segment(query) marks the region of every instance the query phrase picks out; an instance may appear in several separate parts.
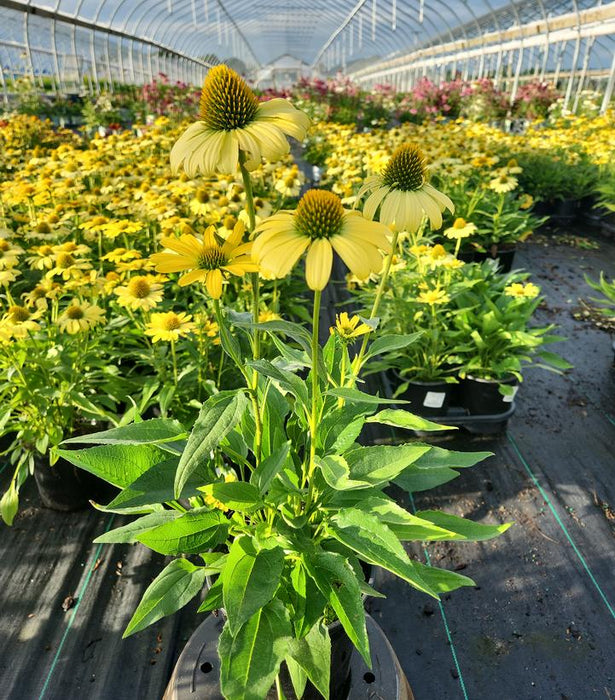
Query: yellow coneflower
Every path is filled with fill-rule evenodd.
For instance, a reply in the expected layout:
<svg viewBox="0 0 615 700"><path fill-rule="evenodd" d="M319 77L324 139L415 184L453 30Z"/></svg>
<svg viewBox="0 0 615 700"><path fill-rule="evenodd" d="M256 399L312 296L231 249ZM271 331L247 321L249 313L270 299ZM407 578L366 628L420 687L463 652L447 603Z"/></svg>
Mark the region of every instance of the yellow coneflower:
<svg viewBox="0 0 615 700"><path fill-rule="evenodd" d="M476 225L470 222L466 222L464 218L456 218L452 226L444 230L444 234L448 239L457 240L471 236L476 230Z"/></svg>
<svg viewBox="0 0 615 700"><path fill-rule="evenodd" d="M489 184L489 188L498 193L503 194L514 190L518 184L518 180L513 175L502 174L491 180Z"/></svg>
<svg viewBox="0 0 615 700"><path fill-rule="evenodd" d="M21 273L17 268L9 268L5 270L0 270L0 286L7 286L14 282Z"/></svg>
<svg viewBox="0 0 615 700"><path fill-rule="evenodd" d="M529 282L524 285L521 283L513 283L509 285L504 289L504 293L508 296L518 298L534 299L540 294L540 288L536 285L530 282Z"/></svg>
<svg viewBox="0 0 615 700"><path fill-rule="evenodd" d="M42 309L32 313L28 308L17 305L11 305L2 321L3 327L10 333L11 337L19 339L26 337L32 332L40 329L40 325L36 320L42 315Z"/></svg>
<svg viewBox="0 0 615 700"><path fill-rule="evenodd" d="M102 259L115 263L128 261L141 258L141 253L137 250L122 248L117 248L102 256Z"/></svg>
<svg viewBox="0 0 615 700"><path fill-rule="evenodd" d="M236 72L224 65L211 68L205 79L200 100L200 120L188 127L173 147L171 154L171 166L176 172L182 165L188 176L193 177L199 172L206 176L219 172L227 174L235 172L238 166L240 150L246 155L246 168L251 169L259 165L263 157L275 161L289 152L289 144L285 135L290 135L300 141L304 140L309 124L309 118L284 99L275 99L261 103L246 83Z"/></svg>
<svg viewBox="0 0 615 700"><path fill-rule="evenodd" d="M346 311L336 315L336 321L335 326L330 327L330 334L337 334L344 342L352 341L358 337L372 332L373 328L361 321L358 315L349 316Z"/></svg>
<svg viewBox="0 0 615 700"><path fill-rule="evenodd" d="M419 293L416 299L419 303L427 304L431 306L444 304L451 300L447 292L436 285L435 288L425 290Z"/></svg>
<svg viewBox="0 0 615 700"><path fill-rule="evenodd" d="M163 288L162 284L156 282L155 278L150 275L132 277L129 281L127 285L117 286L114 291L118 298L117 300L119 304L132 310L138 310L149 311L162 301L163 295Z"/></svg>
<svg viewBox="0 0 615 700"><path fill-rule="evenodd" d="M432 229L439 229L442 224L442 210L447 209L454 213L454 205L448 197L429 184L427 180L427 167L423 153L416 145L406 144L399 147L393 154L381 174L368 177L356 196L358 200L368 194L362 209L366 217L373 219L379 209L378 219L393 230L413 233L417 231L425 214L428 218Z"/></svg>
<svg viewBox="0 0 615 700"><path fill-rule="evenodd" d="M0 238L0 270L8 269L13 267L19 262L19 256L25 251L19 246L11 243L7 240L3 238Z"/></svg>
<svg viewBox="0 0 615 700"><path fill-rule="evenodd" d="M31 269L42 270L53 268L55 254L53 246L46 244L45 244L29 248L28 252L34 254L26 257L26 261Z"/></svg>
<svg viewBox="0 0 615 700"><path fill-rule="evenodd" d="M58 276L65 280L69 280L72 278L78 278L82 276L83 271L90 270L93 266L86 260L75 257L71 252L58 252L53 261L53 265L46 274L47 278L52 278Z"/></svg>
<svg viewBox="0 0 615 700"><path fill-rule="evenodd" d="M86 301L81 301L74 299L59 317L57 323L61 330L73 335L82 331L86 331L94 327L103 323L105 319L105 311L99 307Z"/></svg>
<svg viewBox="0 0 615 700"><path fill-rule="evenodd" d="M339 255L352 273L364 281L370 274L380 272L382 265L382 251L390 252L389 230L383 225L367 219L358 212L345 210L338 195L325 190L309 190L301 199L295 211L281 211L265 220L258 226L252 252L255 259L264 272L279 278L286 276L306 250L306 281L311 290L323 290L329 280L332 268L333 250Z"/></svg>
<svg viewBox="0 0 615 700"><path fill-rule="evenodd" d="M269 309L259 311L259 323L264 323L272 321L281 320L281 316L275 312Z"/></svg>
<svg viewBox="0 0 615 700"><path fill-rule="evenodd" d="M532 195L525 193L527 194L523 194L519 201L519 208L523 210L528 210L533 206L534 202Z"/></svg>
<svg viewBox="0 0 615 700"><path fill-rule="evenodd" d="M151 336L153 342L165 341L170 342L174 342L180 338L185 337L190 333L195 331L197 325L191 320L192 316L183 312L177 313L169 310L169 312L153 313L145 329L146 335Z"/></svg>
<svg viewBox="0 0 615 700"><path fill-rule="evenodd" d="M162 244L172 251L153 254L150 259L158 272L169 273L191 270L178 279L181 287L196 282L204 282L208 292L213 299L220 299L225 273L241 276L249 272L257 272L258 268L250 256L252 243L241 243L244 232L243 222L237 222L231 235L222 244L217 241L214 227L208 227L202 241L191 234L182 234L179 238L169 237L162 237Z"/></svg>
<svg viewBox="0 0 615 700"><path fill-rule="evenodd" d="M43 278L31 291L22 295L27 306L34 306L39 309L47 309L49 300L58 298L61 293L62 289L61 285L55 283L48 279Z"/></svg>

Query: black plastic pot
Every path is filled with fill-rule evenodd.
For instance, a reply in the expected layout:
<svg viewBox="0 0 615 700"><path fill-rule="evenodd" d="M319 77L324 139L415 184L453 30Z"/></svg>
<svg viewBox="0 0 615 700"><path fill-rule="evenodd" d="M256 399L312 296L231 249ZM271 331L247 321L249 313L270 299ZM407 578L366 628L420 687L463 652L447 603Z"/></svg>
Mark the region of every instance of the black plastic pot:
<svg viewBox="0 0 615 700"><path fill-rule="evenodd" d="M475 262L482 262L488 259L494 259L498 262L499 273L507 273L511 271L514 260L516 249L515 247L503 248L499 248L495 245L494 249L487 252L475 252Z"/></svg>
<svg viewBox="0 0 615 700"><path fill-rule="evenodd" d="M511 408L519 383L516 377L512 376L501 380L489 380L471 377L467 377L463 383L463 404L470 414L483 416L504 414ZM507 396L500 393L499 388L501 384L515 387L513 393Z"/></svg>
<svg viewBox="0 0 615 700"><path fill-rule="evenodd" d="M476 259L476 251L472 250L460 250L457 256L459 260L465 263L473 263Z"/></svg>
<svg viewBox="0 0 615 700"><path fill-rule="evenodd" d="M561 225L571 224L575 219L579 211L579 200L559 200L554 205L553 212L551 215L551 221L556 224Z"/></svg>
<svg viewBox="0 0 615 700"><path fill-rule="evenodd" d="M413 694L393 649L381 629L370 616L365 615L372 660L372 669L368 668L357 652L353 650L349 659L349 673L345 688L336 684L336 691L330 694L331 700L348 700L358 698L383 698L387 700L413 700ZM219 685L219 658L217 652L218 638L225 623L222 615L208 617L193 634L179 658L162 700L223 700ZM332 645L332 676L343 676L345 672L336 666L335 641ZM322 699L320 695L310 695L310 683L302 698L311 700L315 698ZM283 687L287 700L295 700L294 692ZM274 689L268 697L277 698Z"/></svg>
<svg viewBox="0 0 615 700"><path fill-rule="evenodd" d="M427 382L412 380L407 380L395 373L395 380L398 384L407 383L408 385L404 392L396 397L409 402L404 408L414 413L424 416L441 416L445 414L448 407L451 402L451 398L454 392L454 384L441 381Z"/></svg>
<svg viewBox="0 0 615 700"><path fill-rule="evenodd" d="M116 488L99 478L71 464L61 457L54 465L50 465L46 456L35 459L34 478L44 507L60 511L72 511L84 509L89 506L89 500L99 503L106 504L111 501L118 492Z"/></svg>

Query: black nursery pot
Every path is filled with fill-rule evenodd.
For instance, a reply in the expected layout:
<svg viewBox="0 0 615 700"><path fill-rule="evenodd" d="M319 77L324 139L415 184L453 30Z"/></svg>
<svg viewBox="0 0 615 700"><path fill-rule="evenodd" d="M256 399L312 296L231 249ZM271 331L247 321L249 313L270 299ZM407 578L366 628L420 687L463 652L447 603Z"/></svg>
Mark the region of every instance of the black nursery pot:
<svg viewBox="0 0 615 700"><path fill-rule="evenodd" d="M438 381L431 382L413 381L406 380L396 373L396 380L398 384L408 382L408 387L404 392L398 395L398 398L410 402L404 407L408 410L423 416L441 416L445 414L448 407L451 402L451 397L454 390L454 385L446 382Z"/></svg>
<svg viewBox="0 0 615 700"><path fill-rule="evenodd" d="M507 412L511 407L519 383L516 377L512 376L498 381L471 377L467 377L464 381L463 390L463 405L471 415L497 415ZM505 396L500 393L499 388L500 384L509 385L515 387L513 395Z"/></svg>
<svg viewBox="0 0 615 700"><path fill-rule="evenodd" d="M84 509L88 506L90 500L104 504L110 502L118 492L116 488L99 478L71 464L61 457L53 466L49 464L47 457L40 457L35 459L34 476L38 491L44 506L51 509L61 511L72 511Z"/></svg>
<svg viewBox="0 0 615 700"><path fill-rule="evenodd" d="M475 262L482 262L488 259L495 259L498 263L500 273L507 273L511 271L513 264L516 250L514 246L510 248L497 249L493 255L491 252L476 252L474 258Z"/></svg>

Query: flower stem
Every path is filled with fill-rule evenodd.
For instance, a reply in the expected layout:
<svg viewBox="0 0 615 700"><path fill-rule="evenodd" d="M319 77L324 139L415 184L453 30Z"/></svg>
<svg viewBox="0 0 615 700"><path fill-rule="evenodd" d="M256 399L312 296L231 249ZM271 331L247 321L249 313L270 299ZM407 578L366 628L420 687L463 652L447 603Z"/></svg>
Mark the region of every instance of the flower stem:
<svg viewBox="0 0 615 700"><path fill-rule="evenodd" d="M170 343L171 345L171 349L173 368L173 375L175 387L177 388L178 382L178 376L177 363L175 343L175 339L171 339Z"/></svg>
<svg viewBox="0 0 615 700"><path fill-rule="evenodd" d="M385 261L384 268L378 287L375 299L370 313L369 320L374 319L377 315L389 276L393 258L396 251L399 234L396 230L393 235L391 250ZM371 333L366 333L363 338L360 350L358 354L355 358L352 364L352 380L359 376L364 360L364 357Z"/></svg>
<svg viewBox="0 0 615 700"><path fill-rule="evenodd" d="M319 391L318 356L320 350L319 335L319 329L321 296L322 292L319 290L314 290L314 297L311 347L312 359L312 367L311 371L312 385L312 394L310 424L310 453L308 469L306 477L303 482L309 481L309 490L311 497L313 483L311 479L315 466L316 444L316 436L318 423ZM308 496L308 503L311 499Z"/></svg>
<svg viewBox="0 0 615 700"><path fill-rule="evenodd" d="M255 210L252 183L249 173L245 165L246 155L240 151L239 164L246 197L246 207L249 223L249 233L251 239L255 228ZM255 454L258 462L260 458L262 439L262 429L258 399L258 372L254 368L250 385L252 401L255 415ZM259 324L260 292L260 286L259 273L250 273L252 288L252 316L254 325ZM260 357L260 332L254 327L253 336L253 359L257 361Z"/></svg>

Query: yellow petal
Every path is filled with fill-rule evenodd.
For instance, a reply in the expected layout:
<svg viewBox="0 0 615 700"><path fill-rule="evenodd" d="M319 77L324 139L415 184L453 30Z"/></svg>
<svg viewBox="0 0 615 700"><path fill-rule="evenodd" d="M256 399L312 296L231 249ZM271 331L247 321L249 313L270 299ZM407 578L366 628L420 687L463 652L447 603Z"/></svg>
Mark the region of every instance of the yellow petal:
<svg viewBox="0 0 615 700"><path fill-rule="evenodd" d="M330 277L332 266L333 256L331 244L328 239L322 238L313 241L308 251L306 258L306 280L308 287L313 290L320 290L324 289L328 282Z"/></svg>
<svg viewBox="0 0 615 700"><path fill-rule="evenodd" d="M213 299L218 299L222 296L223 273L218 269L207 271L205 283L208 292Z"/></svg>
<svg viewBox="0 0 615 700"><path fill-rule="evenodd" d="M193 270L183 275L179 280L179 285L183 287L188 285L194 282L199 281L204 279L207 273L205 270L197 269L199 270Z"/></svg>

